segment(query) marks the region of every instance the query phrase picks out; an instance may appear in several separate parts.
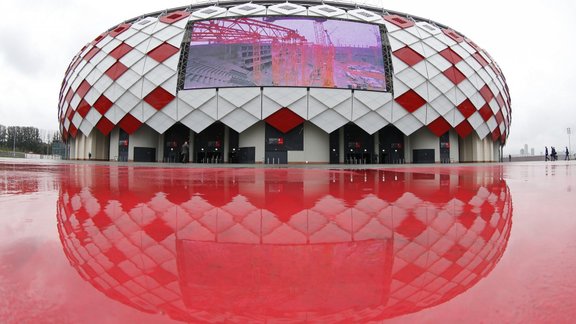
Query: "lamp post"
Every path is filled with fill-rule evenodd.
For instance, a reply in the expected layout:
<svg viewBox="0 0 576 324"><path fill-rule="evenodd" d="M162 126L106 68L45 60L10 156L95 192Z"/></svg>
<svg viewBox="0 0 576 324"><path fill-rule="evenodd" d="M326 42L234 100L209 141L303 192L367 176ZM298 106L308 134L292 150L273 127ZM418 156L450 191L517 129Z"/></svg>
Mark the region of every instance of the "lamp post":
<svg viewBox="0 0 576 324"><path fill-rule="evenodd" d="M568 148L569 152L572 152L571 145L570 141L571 129L569 126L567 129L568 141L569 141L568 145Z"/></svg>
<svg viewBox="0 0 576 324"><path fill-rule="evenodd" d="M17 156L15 154L16 136L16 130L17 129L13 128L13 157Z"/></svg>

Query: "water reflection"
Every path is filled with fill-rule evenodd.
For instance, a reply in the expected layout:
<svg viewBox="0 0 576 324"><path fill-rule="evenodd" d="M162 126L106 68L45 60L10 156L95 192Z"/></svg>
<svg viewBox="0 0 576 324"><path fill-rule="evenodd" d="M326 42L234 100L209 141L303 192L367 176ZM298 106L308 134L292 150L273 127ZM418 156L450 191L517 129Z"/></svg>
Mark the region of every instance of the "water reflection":
<svg viewBox="0 0 576 324"><path fill-rule="evenodd" d="M62 184L58 204L58 229L66 256L81 276L108 297L145 312L166 314L177 321L221 321L314 320L334 322L378 320L418 311L447 301L469 289L492 270L504 252L511 228L512 206L510 192L498 169L464 170L456 169L424 170L418 172L370 170L351 171L284 169L235 169L171 170L124 168L89 168L80 166L68 169Z"/></svg>

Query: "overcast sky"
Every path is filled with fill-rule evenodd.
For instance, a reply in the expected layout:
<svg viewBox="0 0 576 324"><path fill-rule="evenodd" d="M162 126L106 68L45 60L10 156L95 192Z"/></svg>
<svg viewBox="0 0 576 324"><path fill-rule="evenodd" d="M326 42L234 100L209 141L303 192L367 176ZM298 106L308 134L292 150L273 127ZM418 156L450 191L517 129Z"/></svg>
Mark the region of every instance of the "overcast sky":
<svg viewBox="0 0 576 324"><path fill-rule="evenodd" d="M526 143L539 154L545 145L563 148L568 145L567 127L572 128L571 147L576 150L576 49L574 37L576 30L576 0L530 0L521 2L496 0L469 2L458 0L364 0L356 3L371 3L390 10L404 12L427 18L451 27L469 38L487 51L497 61L507 80L512 100L512 126L505 153L517 154ZM7 0L0 3L3 16L0 20L0 125L32 126L49 130L58 130L57 111L59 90L66 69L74 55L87 43L106 30L125 20L153 11L187 5L192 2L177 0L147 0L129 1L29 0L25 1Z"/></svg>

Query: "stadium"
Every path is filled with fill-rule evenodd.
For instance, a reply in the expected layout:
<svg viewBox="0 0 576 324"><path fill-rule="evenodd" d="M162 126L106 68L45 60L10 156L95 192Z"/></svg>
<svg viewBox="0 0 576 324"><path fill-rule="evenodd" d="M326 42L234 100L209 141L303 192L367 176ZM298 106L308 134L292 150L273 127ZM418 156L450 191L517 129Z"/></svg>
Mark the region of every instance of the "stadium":
<svg viewBox="0 0 576 324"><path fill-rule="evenodd" d="M61 134L67 144L70 158L122 161L218 163L259 163L272 164L307 163L352 164L481 162L500 160L511 122L511 99L502 70L490 55L462 33L432 20L368 5L326 1L217 1L158 11L127 20L107 30L82 48L69 64L60 90L58 115Z"/></svg>

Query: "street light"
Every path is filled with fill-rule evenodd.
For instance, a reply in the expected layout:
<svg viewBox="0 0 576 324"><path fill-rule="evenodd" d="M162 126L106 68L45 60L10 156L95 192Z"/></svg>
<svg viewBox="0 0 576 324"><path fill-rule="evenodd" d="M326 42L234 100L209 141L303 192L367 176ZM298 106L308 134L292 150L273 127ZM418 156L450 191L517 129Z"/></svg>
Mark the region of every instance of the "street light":
<svg viewBox="0 0 576 324"><path fill-rule="evenodd" d="M569 142L568 146L569 152L572 152L571 145L570 141L571 129L569 126L567 129L568 140Z"/></svg>
<svg viewBox="0 0 576 324"><path fill-rule="evenodd" d="M16 135L16 130L14 127L13 132L13 157L17 156L15 154Z"/></svg>

